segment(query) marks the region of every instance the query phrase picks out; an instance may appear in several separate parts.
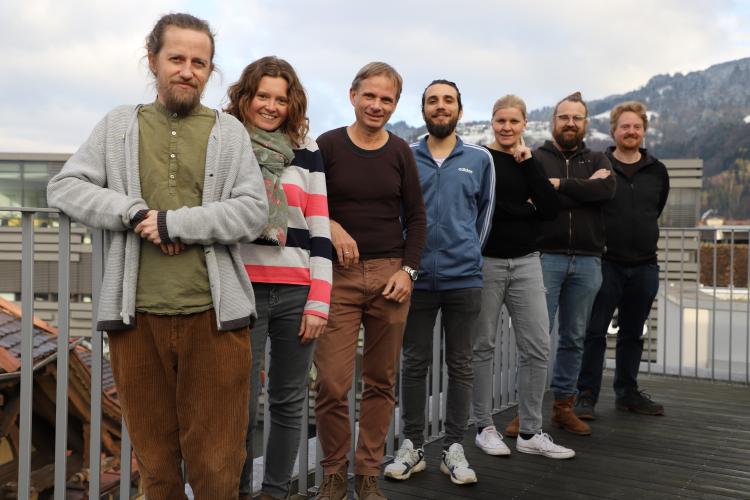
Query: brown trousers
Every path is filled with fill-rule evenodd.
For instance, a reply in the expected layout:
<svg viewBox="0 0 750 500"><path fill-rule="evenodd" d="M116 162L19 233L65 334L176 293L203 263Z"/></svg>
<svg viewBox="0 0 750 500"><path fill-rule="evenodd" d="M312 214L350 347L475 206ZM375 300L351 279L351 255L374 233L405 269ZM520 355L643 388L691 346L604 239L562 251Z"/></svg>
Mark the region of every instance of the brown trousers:
<svg viewBox="0 0 750 500"><path fill-rule="evenodd" d="M215 313L213 309L201 313L172 316L137 313L136 329L109 333L110 357L123 415L132 441L145 493L149 500L186 499L180 463L185 462L188 473L188 479L196 499L237 499L239 479L246 453L244 444L249 410L249 379L251 360L249 333L247 328L221 332L217 330Z"/></svg>
<svg viewBox="0 0 750 500"><path fill-rule="evenodd" d="M352 445L348 406L348 393L352 385L360 324L364 324L365 332L362 365L362 378L364 385L360 407L359 434L355 456L355 474L379 475L385 441L390 424L395 403L394 388L405 323L409 308L409 300L402 304L382 298L382 292L387 281L401 267L401 258L365 260L347 269L334 264L330 315L325 333L318 340L314 358L317 370L316 426L323 453L321 464L326 474L334 473L346 465L348 451Z"/></svg>

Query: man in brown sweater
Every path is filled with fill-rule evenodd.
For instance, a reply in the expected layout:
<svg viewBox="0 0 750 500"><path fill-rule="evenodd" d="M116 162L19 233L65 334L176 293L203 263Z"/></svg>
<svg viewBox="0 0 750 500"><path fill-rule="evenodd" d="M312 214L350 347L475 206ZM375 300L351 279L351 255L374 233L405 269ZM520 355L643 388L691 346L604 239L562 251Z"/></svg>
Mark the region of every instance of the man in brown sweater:
<svg viewBox="0 0 750 500"><path fill-rule="evenodd" d="M377 484L384 444L395 403L394 388L399 356L411 294L425 239L426 220L421 188L415 162L407 143L386 131L384 127L397 105L402 86L401 76L389 64L374 62L362 67L352 83L349 96L357 118L353 124L324 133L317 139L326 169L332 242L338 259L334 262L330 317L325 334L319 339L315 355L315 363L318 371L316 413L318 434L323 452L321 462L325 477L317 498L321 500L339 500L346 497L347 453L351 445L347 392L351 389L360 324L365 330L362 370L364 386L361 400L359 437L355 457L355 489L358 499L385 499Z"/></svg>

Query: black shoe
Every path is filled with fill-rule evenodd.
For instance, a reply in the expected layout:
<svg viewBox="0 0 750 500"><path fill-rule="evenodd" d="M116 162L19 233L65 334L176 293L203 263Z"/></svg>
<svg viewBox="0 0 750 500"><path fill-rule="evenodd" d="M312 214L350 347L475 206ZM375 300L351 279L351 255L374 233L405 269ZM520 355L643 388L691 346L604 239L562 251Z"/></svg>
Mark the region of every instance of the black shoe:
<svg viewBox="0 0 750 500"><path fill-rule="evenodd" d="M591 392L587 390L580 393L577 398L574 409L575 413L580 420L596 420L595 409L595 402Z"/></svg>
<svg viewBox="0 0 750 500"><path fill-rule="evenodd" d="M623 398L616 399L615 406L618 410L629 411L646 415L664 415L664 406L651 400L651 396L642 391L632 390Z"/></svg>

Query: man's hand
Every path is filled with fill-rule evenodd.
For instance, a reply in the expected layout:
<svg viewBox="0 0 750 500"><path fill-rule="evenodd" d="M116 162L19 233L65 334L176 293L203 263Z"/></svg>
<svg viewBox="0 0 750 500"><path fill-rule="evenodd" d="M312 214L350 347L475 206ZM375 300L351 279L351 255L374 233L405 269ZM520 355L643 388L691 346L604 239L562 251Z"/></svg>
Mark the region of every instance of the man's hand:
<svg viewBox="0 0 750 500"><path fill-rule="evenodd" d="M413 283L409 275L404 270L398 269L389 279L382 293L385 299L402 303L410 297L413 287Z"/></svg>
<svg viewBox="0 0 750 500"><path fill-rule="evenodd" d="M594 179L605 179L611 175L611 170L604 168L600 169L599 169L592 174L589 179L591 180Z"/></svg>
<svg viewBox="0 0 750 500"><path fill-rule="evenodd" d="M357 243L342 226L333 220L330 220L331 240L336 251L339 264L345 267L345 268L352 264L358 264L359 260L359 253Z"/></svg>
<svg viewBox="0 0 750 500"><path fill-rule="evenodd" d="M303 314L300 327L299 336L302 344L306 344L318 338L324 331L327 324L327 320L318 316L307 314Z"/></svg>
<svg viewBox="0 0 750 500"><path fill-rule="evenodd" d="M181 242L177 241L178 242L166 244L162 243L159 245L162 252L166 255L179 255L186 245Z"/></svg>
<svg viewBox="0 0 750 500"><path fill-rule="evenodd" d="M161 245L157 223L157 218L158 210L149 210L147 215L136 227L134 232L141 237L157 245Z"/></svg>
<svg viewBox="0 0 750 500"><path fill-rule="evenodd" d="M560 179L558 178L549 178L550 183L552 184L555 190L559 190L560 183Z"/></svg>

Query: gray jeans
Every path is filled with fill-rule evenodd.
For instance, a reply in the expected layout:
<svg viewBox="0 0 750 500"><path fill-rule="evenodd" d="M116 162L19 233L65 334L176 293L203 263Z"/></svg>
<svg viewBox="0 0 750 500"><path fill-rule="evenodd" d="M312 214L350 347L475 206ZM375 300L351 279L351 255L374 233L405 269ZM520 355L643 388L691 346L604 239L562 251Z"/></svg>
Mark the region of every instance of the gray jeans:
<svg viewBox="0 0 750 500"><path fill-rule="evenodd" d="M277 497L285 498L288 494L294 464L299 447L303 404L307 403L308 378L315 342L302 344L298 337L302 315L309 291L309 286L253 283L258 319L251 332L252 354L250 417L246 442L247 448L247 457L240 480L240 494L252 493L250 478L252 467L252 434L257 421L258 406L257 402L261 386L260 369L265 357L266 340L270 338L270 366L265 368L268 379L267 402L270 413L270 427L267 445L264 454L265 467L262 487L262 491Z"/></svg>
<svg viewBox="0 0 750 500"><path fill-rule="evenodd" d="M493 358L501 308L504 304L509 311L518 351L517 387L519 398L520 432L529 434L539 432L542 427L542 404L546 383L549 354L549 321L539 254L535 252L518 258L506 259L485 257L483 268L484 284L480 316L474 338L473 366L475 378L473 393L473 412L478 428L493 425L492 414Z"/></svg>
<svg viewBox="0 0 750 500"><path fill-rule="evenodd" d="M402 381L404 436L412 441L416 447L422 447L424 440L426 396L426 378L432 359L433 333L438 310L441 311L442 324L445 335L445 356L449 379L447 387L444 446L462 442L468 418L473 377L472 372L472 345L471 334L479 313L481 289L477 287L443 291L431 291L415 290L412 295L403 344L403 362Z"/></svg>

